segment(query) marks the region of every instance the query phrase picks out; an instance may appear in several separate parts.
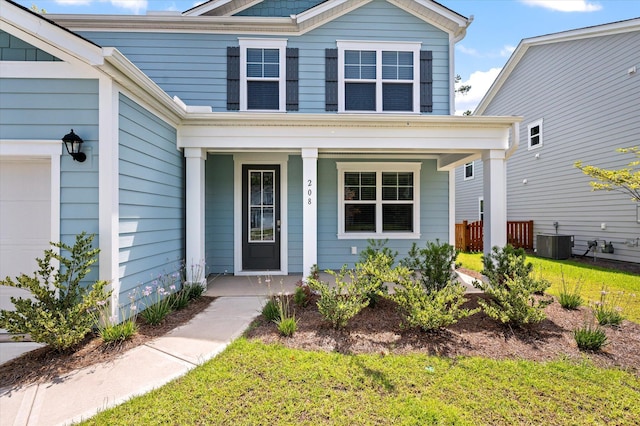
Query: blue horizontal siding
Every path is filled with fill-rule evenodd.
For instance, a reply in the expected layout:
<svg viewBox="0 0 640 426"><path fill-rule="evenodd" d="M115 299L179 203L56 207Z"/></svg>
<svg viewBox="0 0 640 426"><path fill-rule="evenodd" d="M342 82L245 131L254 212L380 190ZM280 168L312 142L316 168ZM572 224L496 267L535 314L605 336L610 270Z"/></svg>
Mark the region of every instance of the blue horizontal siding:
<svg viewBox="0 0 640 426"><path fill-rule="evenodd" d="M205 163L205 249L208 272L215 273L233 272L234 268L234 163L233 155L217 155L209 154Z"/></svg>
<svg viewBox="0 0 640 426"><path fill-rule="evenodd" d="M185 210L184 159L181 152L176 149L177 134L175 129L124 95L120 95L119 106L119 237L120 293L122 302L127 300L127 295L135 289L150 284L159 274L177 274L184 256L185 242Z"/></svg>
<svg viewBox="0 0 640 426"><path fill-rule="evenodd" d="M299 48L299 113L325 113L324 81L325 77L325 48L336 48L336 40L403 41L422 42L422 50L431 50L433 54L433 76L434 114L449 115L449 61L448 34L383 0L375 0L301 36L287 36L288 47ZM100 45L116 47L169 94L178 96L186 103L192 105L210 105L216 111L226 111L226 46L238 46L238 35L224 34L136 33L98 32L81 32L84 36Z"/></svg>

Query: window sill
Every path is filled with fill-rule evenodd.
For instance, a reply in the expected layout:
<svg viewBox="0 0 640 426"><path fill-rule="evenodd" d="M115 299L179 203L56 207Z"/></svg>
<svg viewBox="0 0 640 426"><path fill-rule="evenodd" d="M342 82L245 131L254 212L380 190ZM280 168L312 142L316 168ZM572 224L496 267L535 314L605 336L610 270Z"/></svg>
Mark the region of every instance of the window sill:
<svg viewBox="0 0 640 426"><path fill-rule="evenodd" d="M338 233L336 237L340 240L354 240L377 239L388 239L392 240L411 239L421 239L421 233L410 233Z"/></svg>

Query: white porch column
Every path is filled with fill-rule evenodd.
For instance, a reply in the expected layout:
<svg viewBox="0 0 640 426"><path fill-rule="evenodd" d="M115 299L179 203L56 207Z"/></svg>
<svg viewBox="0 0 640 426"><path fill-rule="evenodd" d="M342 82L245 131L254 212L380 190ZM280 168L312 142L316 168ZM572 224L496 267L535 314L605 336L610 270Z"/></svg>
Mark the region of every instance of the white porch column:
<svg viewBox="0 0 640 426"><path fill-rule="evenodd" d="M303 161L303 279L306 279L310 272L313 265L317 264L317 169L318 149L302 149L301 153Z"/></svg>
<svg viewBox="0 0 640 426"><path fill-rule="evenodd" d="M493 246L504 247L507 242L506 222L507 218L506 177L506 165L505 152L502 150L490 150L483 155L484 212L484 235L483 242L485 255L489 254Z"/></svg>
<svg viewBox="0 0 640 426"><path fill-rule="evenodd" d="M199 148L184 148L184 154L186 161L186 256L185 263L187 274L187 281L192 282L194 277L189 276L191 270L190 265L205 261L205 255L205 165L206 151ZM199 277L204 282L204 276Z"/></svg>

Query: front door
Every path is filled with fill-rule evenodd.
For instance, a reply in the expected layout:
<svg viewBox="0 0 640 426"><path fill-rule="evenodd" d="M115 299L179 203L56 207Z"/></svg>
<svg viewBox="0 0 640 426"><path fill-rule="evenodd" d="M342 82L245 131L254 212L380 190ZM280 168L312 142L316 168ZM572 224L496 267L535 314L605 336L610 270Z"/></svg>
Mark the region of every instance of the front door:
<svg viewBox="0 0 640 426"><path fill-rule="evenodd" d="M271 271L277 271L281 269L280 260L280 230L281 226L280 211L280 165L243 165L242 201L242 236L243 240L242 255L242 270Z"/></svg>

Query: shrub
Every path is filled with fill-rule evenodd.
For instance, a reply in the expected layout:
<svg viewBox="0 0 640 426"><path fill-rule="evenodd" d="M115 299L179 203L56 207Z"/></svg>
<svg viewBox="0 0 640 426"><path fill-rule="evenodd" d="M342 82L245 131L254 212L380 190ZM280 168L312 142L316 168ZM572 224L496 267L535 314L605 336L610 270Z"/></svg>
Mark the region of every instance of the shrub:
<svg viewBox="0 0 640 426"><path fill-rule="evenodd" d="M586 325L581 328L574 330L574 337L579 349L596 351L601 349L601 347L607 344L607 337L604 331L598 327L593 327L589 325Z"/></svg>
<svg viewBox="0 0 640 426"><path fill-rule="evenodd" d="M565 309L574 310L583 304L583 300L580 294L580 289L581 287L578 281L573 288L574 289L569 289L564 278L564 275L561 269L562 288L559 294L559 302L561 306Z"/></svg>
<svg viewBox="0 0 640 426"><path fill-rule="evenodd" d="M274 321L279 318L280 314L279 308L275 297L271 297L266 303L263 307L262 311L262 315L269 321Z"/></svg>
<svg viewBox="0 0 640 426"><path fill-rule="evenodd" d="M458 254L454 247L447 243L440 244L439 239L434 242L427 242L426 247L420 250L415 242L408 253L408 257L402 261L409 268L414 270L414 277L418 278L427 292L438 291L449 285L456 277L454 270Z"/></svg>
<svg viewBox="0 0 640 426"><path fill-rule="evenodd" d="M399 252L392 250L386 246L388 239L383 240L367 239L368 246L360 252L359 258L360 262L366 262L370 258L375 256L380 253L384 255L388 258L390 268L393 264Z"/></svg>
<svg viewBox="0 0 640 426"><path fill-rule="evenodd" d="M594 315L600 325L619 325L624 318L620 304L623 294L621 293L611 294L604 286L601 291L600 301L596 302L594 308Z"/></svg>
<svg viewBox="0 0 640 426"><path fill-rule="evenodd" d="M307 284L303 282L299 282L296 286L293 297L295 304L300 307L306 307L311 297L311 289Z"/></svg>
<svg viewBox="0 0 640 426"><path fill-rule="evenodd" d="M504 249L494 248L489 256L483 256L484 269L483 274L488 277L488 283L474 281L474 286L480 289L491 298L485 301L481 299L477 301L488 316L503 323L521 325L540 322L545 318L543 309L553 301L549 298L541 298L537 300L533 295L544 292L550 285L548 281L531 277L532 263L525 263L526 256L523 249L515 249L508 244Z"/></svg>
<svg viewBox="0 0 640 426"><path fill-rule="evenodd" d="M84 339L96 324L96 312L100 303L106 301L110 293L105 292L106 281L96 281L89 289L80 283L90 271L90 267L96 262L99 249L91 249L94 236L83 233L77 235L73 247L63 243L51 243L58 250L51 249L45 250L43 259L36 258L39 268L32 276L21 274L15 281L8 277L0 282L0 284L29 290L34 299L11 297L11 301L15 307L15 311L0 310L0 327L19 335L29 334L34 342L47 344L59 352L72 347ZM59 268L55 268L51 263L56 259L59 263ZM64 256L65 251L69 257Z"/></svg>
<svg viewBox="0 0 640 426"><path fill-rule="evenodd" d="M440 289L427 292L423 286L416 281L408 280L395 289L395 293L389 297L398 304L408 327L419 327L425 331L433 330L456 323L459 319L469 316L480 310L460 309L466 301L464 297L465 289L463 285L450 283Z"/></svg>
<svg viewBox="0 0 640 426"><path fill-rule="evenodd" d="M355 273L351 276L351 280L354 281L356 288L364 293L369 306L375 307L378 301L381 297L385 297L388 293L387 282L392 282L397 280L397 273L392 267L394 261L392 257L382 251L378 251L371 255L362 262L355 263Z"/></svg>
<svg viewBox="0 0 640 426"><path fill-rule="evenodd" d="M367 289L358 288L356 276L353 271L347 272L345 265L340 272L326 271L336 279L336 286L331 286L327 283L309 276L308 283L311 289L319 293L319 298L317 304L320 314L336 328L342 328L346 326L349 320L359 313L362 309L368 305ZM348 282L343 279L348 274L350 278Z"/></svg>

